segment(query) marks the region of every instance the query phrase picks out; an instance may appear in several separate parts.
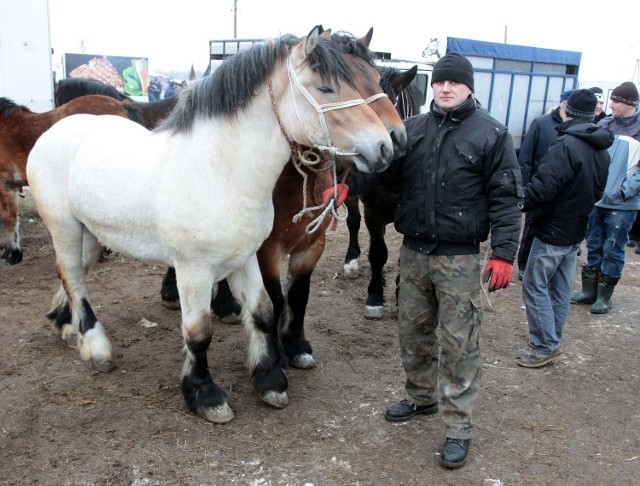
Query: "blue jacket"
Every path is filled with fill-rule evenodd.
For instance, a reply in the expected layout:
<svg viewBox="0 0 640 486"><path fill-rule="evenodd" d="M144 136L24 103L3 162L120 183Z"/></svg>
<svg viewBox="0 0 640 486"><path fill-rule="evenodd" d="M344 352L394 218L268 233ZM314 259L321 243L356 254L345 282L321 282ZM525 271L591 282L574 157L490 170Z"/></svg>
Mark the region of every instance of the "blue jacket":
<svg viewBox="0 0 640 486"><path fill-rule="evenodd" d="M611 159L606 186L601 200L597 201L596 206L609 209L634 210L640 210L640 142L626 135L616 135L613 145L608 149Z"/></svg>

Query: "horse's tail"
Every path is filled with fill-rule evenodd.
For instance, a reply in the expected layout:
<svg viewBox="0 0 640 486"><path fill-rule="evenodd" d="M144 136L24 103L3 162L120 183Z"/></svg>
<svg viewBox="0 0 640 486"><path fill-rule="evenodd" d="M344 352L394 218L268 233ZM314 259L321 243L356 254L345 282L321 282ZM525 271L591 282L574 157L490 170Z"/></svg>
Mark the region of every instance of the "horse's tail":
<svg viewBox="0 0 640 486"><path fill-rule="evenodd" d="M128 118L133 121L141 125L146 127L141 108L139 106L137 103L129 99L127 99L122 102L122 108L125 112Z"/></svg>

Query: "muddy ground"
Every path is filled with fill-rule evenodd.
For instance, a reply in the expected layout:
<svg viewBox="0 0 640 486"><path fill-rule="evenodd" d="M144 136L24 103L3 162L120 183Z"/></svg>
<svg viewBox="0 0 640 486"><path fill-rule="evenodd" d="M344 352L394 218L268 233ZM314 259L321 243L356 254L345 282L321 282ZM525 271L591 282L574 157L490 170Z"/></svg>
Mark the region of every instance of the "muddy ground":
<svg viewBox="0 0 640 486"><path fill-rule="evenodd" d="M526 350L527 333L519 281L484 300L483 389L475 415L477 426L467 466L454 472L440 467L436 458L445 436L440 416L421 417L402 425L384 421L384 408L405 396L392 305L382 320L372 322L362 317L369 269L363 260L360 279L346 279L341 272L348 234L343 223L328 235L328 246L314 274L307 318L307 335L314 348L317 367L309 372L288 368L290 405L279 411L261 402L252 388L245 365L246 339L242 327L217 322L209 356L215 381L225 389L237 417L227 425L213 425L185 411L179 386L182 361L179 312L166 309L159 301L160 283L165 270L116 255L95 266L90 277L91 301L116 350L117 370L103 375L93 369L57 337L45 316L57 284L52 244L28 197L21 201L24 260L19 266L0 266L0 484L7 485L316 485L483 485L486 479L496 479L507 485L640 485L640 256L628 248L625 272L615 294L613 311L603 317L590 314L588 306L572 307L563 342L564 357L557 363L537 370L518 368L514 358ZM390 227L387 238L391 254L387 270L389 304L393 304L392 291L400 238ZM365 252L369 241L363 234Z"/></svg>

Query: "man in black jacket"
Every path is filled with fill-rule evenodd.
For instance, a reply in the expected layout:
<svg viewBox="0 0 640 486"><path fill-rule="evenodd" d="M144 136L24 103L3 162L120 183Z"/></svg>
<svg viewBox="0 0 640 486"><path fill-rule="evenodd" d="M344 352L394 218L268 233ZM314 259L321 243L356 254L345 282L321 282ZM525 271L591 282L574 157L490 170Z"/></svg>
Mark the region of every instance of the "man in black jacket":
<svg viewBox="0 0 640 486"><path fill-rule="evenodd" d="M410 148L404 157L394 162L387 171L377 174L352 173L346 180L353 194L359 194L379 184L400 182L401 190L395 217L395 228L404 235L400 256L399 308L398 327L401 355L406 374L405 388L408 398L390 407L385 414L387 421L402 422L417 416L437 413L440 393L442 414L446 427L446 437L439 462L450 469L460 467L465 463L473 429L472 410L480 388L481 266L479 246L491 234L492 254L484 274L491 290L506 288L510 283L520 229L522 197L519 168L512 140L506 128L477 105L473 92L474 82L473 67L465 57L456 53L448 53L436 63L431 80L434 94L430 112L409 118L405 121ZM439 366L437 324L441 325L441 357Z"/></svg>
<svg viewBox="0 0 640 486"><path fill-rule="evenodd" d="M569 89L562 92L560 98L560 105L551 111L534 119L529 127L521 145L518 155L518 160L521 170L523 187L529 183L537 171L541 161L557 137L556 127L565 121L565 108L568 98L575 90ZM533 236L529 230L531 215L525 215L525 222L517 256L519 281L523 279L533 238Z"/></svg>
<svg viewBox="0 0 640 486"><path fill-rule="evenodd" d="M595 203L602 195L606 184L610 159L607 148L611 146L614 139L612 131L603 127L598 127L592 122L597 101L596 96L590 89L580 89L571 94L565 108L566 121L557 127L558 137L543 159L536 174L524 189L525 199L525 211L531 211L532 220L530 230L534 237L524 277L522 289L526 309L531 347L535 348L533 352L517 359L519 366L531 368L541 367L551 362L561 354L560 341L569 310L578 250L585 236L588 220Z"/></svg>

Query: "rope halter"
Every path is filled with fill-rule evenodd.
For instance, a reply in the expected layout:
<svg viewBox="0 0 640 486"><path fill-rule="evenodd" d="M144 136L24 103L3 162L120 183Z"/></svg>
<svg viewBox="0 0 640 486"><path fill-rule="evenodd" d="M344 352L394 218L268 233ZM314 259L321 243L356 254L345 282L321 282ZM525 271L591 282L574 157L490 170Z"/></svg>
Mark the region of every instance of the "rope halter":
<svg viewBox="0 0 640 486"><path fill-rule="evenodd" d="M343 152L337 147L332 146L330 134L325 118L324 113L335 110L347 108L364 104L368 104L382 97L387 97L387 94L383 92L373 95L365 99L357 99L335 103L319 104L301 83L298 76L293 67L290 55L287 59L288 72L294 107L300 125L304 127L300 117L294 91L294 85L298 90L314 108L318 114L319 119L327 144L325 145L314 145L314 147L323 152L328 152L333 156L354 156L359 154L350 152Z"/></svg>

